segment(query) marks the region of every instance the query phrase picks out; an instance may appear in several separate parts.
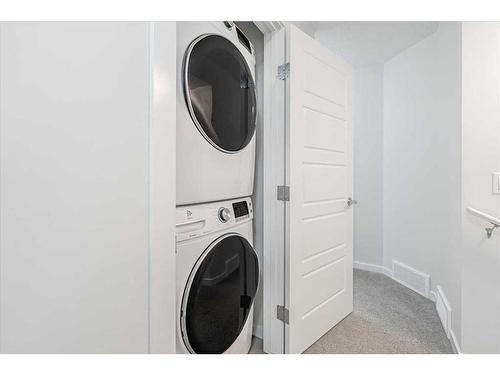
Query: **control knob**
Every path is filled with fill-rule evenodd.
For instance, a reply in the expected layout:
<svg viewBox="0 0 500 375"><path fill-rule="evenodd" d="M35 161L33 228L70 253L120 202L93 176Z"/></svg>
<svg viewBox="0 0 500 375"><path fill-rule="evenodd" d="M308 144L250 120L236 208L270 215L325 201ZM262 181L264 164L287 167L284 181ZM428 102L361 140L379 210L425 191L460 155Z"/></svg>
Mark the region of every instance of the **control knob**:
<svg viewBox="0 0 500 375"><path fill-rule="evenodd" d="M224 223L228 222L230 219L230 211L228 208L222 207L220 207L218 212L219 220Z"/></svg>

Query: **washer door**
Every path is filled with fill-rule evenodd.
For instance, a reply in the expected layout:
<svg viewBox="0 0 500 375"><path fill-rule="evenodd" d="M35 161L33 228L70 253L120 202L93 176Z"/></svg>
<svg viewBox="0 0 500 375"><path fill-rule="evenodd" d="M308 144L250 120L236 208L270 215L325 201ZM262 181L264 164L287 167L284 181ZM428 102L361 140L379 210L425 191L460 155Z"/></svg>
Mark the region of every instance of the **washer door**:
<svg viewBox="0 0 500 375"><path fill-rule="evenodd" d="M196 39L189 47L185 59L185 71L184 84L187 104L192 118L201 134L215 147L223 152L234 153L243 149L251 140L255 132L256 110L256 101L254 79L245 59L239 50L231 41L219 35L207 34Z"/></svg>
<svg viewBox="0 0 500 375"><path fill-rule="evenodd" d="M252 247L245 238L237 234L229 234L221 237L212 243L199 259L192 271L184 292L181 317L181 327L183 339L188 349L193 353L207 353L216 354L225 352L239 336L248 318L258 286L259 269L257 255Z"/></svg>

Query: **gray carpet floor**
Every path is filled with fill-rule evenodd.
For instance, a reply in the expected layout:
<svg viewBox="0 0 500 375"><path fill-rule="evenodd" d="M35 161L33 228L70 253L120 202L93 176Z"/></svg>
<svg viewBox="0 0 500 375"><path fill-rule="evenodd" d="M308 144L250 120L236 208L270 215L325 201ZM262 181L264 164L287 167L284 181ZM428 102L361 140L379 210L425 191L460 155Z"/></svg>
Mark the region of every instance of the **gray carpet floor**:
<svg viewBox="0 0 500 375"><path fill-rule="evenodd" d="M366 271L354 270L354 311L305 351L306 354L332 354L336 353L351 354L375 354L452 353L452 347L441 325L434 303L384 275ZM262 353L262 340L255 337L250 353Z"/></svg>

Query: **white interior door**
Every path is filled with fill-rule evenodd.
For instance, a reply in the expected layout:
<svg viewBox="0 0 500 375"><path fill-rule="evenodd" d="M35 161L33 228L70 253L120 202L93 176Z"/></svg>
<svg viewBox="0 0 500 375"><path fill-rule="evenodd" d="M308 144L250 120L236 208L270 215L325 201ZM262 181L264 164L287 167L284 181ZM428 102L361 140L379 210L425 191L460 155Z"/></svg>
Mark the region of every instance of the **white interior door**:
<svg viewBox="0 0 500 375"><path fill-rule="evenodd" d="M290 353L301 353L351 312L353 308L353 209L348 207L347 201L352 195L352 137L351 92L352 71L351 67L320 44L290 24L287 30L287 60L290 65L289 76L286 81L287 106L286 147L286 179L290 189L289 203L286 208L285 261L285 304L289 312L289 322L285 329L285 352Z"/></svg>

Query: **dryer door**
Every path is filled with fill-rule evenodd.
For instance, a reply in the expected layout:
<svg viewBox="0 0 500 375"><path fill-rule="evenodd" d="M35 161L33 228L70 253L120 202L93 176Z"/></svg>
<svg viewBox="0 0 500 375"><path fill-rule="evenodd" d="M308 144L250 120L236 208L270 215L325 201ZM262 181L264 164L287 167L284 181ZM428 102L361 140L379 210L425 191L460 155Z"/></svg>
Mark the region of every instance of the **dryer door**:
<svg viewBox="0 0 500 375"><path fill-rule="evenodd" d="M221 151L231 153L237 152L244 148L251 140L255 131L256 109L256 101L254 79L245 58L233 43L220 35L208 34L196 39L189 47L185 57L184 74L184 85L187 104L192 118L202 135L215 147Z"/></svg>
<svg viewBox="0 0 500 375"><path fill-rule="evenodd" d="M247 240L238 234L227 234L214 241L202 255L197 262L190 275L183 297L181 320L181 329L184 342L191 353L208 353L215 354L225 352L239 336L248 318L258 286L259 269L257 256L254 250Z"/></svg>

